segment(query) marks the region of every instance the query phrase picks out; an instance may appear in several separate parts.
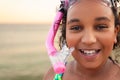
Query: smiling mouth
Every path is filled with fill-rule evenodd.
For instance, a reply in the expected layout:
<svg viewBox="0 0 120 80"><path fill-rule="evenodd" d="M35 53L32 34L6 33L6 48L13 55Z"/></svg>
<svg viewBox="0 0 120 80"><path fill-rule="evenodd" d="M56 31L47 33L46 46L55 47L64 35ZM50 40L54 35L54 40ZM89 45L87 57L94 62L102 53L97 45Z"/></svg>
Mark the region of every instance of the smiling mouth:
<svg viewBox="0 0 120 80"><path fill-rule="evenodd" d="M97 54L102 50L98 49L94 49L90 50L80 49L80 51L79 49L80 53L86 56L92 56Z"/></svg>

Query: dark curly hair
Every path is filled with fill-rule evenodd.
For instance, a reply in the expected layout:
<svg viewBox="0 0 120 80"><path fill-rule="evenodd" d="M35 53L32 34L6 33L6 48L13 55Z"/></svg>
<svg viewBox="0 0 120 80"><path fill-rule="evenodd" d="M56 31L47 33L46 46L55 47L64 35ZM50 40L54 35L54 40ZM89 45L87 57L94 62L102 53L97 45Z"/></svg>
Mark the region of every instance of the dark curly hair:
<svg viewBox="0 0 120 80"><path fill-rule="evenodd" d="M62 18L61 27L60 25L60 30L61 34L59 38L59 44L60 50L65 42L66 44L66 20L67 16L66 18L67 14L67 10L65 11L64 12L64 17ZM114 16L115 20L114 18L115 22L115 27L120 27L120 11L118 14L118 9L117 8L113 6L114 7L111 7L112 12L113 12ZM120 32L119 30L117 37L117 43L114 44L113 49L120 47Z"/></svg>

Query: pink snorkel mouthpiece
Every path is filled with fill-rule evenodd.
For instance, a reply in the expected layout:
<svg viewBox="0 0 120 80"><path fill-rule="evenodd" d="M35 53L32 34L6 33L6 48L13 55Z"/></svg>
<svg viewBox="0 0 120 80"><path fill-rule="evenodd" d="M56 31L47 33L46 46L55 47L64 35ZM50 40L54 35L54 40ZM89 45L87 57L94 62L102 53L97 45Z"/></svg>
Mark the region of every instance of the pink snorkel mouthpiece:
<svg viewBox="0 0 120 80"><path fill-rule="evenodd" d="M58 52L56 48L54 46L54 39L58 29L61 21L63 17L64 13L64 9L62 6L59 11L57 13L54 21L49 31L48 36L46 42L46 46L48 53L50 59L53 66L53 68L55 72L55 73L59 74L60 73L64 73L65 69L66 69L65 64L67 59L70 54L74 49L75 48L70 48L69 50L65 44L64 44L62 48L63 49ZM65 1L61 2L61 3L65 3L63 2Z"/></svg>
<svg viewBox="0 0 120 80"><path fill-rule="evenodd" d="M72 46L69 50L66 45L65 43L64 46L61 48L63 49L58 52L58 51L54 54L56 55L49 55L51 61L53 66L53 68L55 72L55 73L60 74L60 73L64 73L65 69L66 69L65 64L67 60L67 59L71 53L74 49Z"/></svg>
<svg viewBox="0 0 120 80"><path fill-rule="evenodd" d="M64 73L64 72L66 68L64 64L60 62L58 64L57 62L54 66L54 68L55 72L59 74L60 73Z"/></svg>

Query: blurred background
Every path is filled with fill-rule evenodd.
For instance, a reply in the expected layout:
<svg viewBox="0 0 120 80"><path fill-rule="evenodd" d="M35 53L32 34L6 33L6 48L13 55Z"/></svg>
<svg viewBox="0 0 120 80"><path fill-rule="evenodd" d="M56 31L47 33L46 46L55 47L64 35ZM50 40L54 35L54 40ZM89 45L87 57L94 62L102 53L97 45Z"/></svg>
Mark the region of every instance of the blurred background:
<svg viewBox="0 0 120 80"><path fill-rule="evenodd" d="M48 69L51 64L48 56L47 53L45 45L45 40L49 29L56 13L56 6L59 5L59 0L15 0L0 0L0 80L42 80L43 76Z"/></svg>

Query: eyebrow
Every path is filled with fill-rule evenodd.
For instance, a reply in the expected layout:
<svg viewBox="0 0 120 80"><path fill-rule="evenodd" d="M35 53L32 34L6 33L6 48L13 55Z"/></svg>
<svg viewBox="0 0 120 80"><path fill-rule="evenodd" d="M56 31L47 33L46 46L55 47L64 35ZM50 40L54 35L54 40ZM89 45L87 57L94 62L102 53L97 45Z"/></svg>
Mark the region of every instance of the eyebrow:
<svg viewBox="0 0 120 80"><path fill-rule="evenodd" d="M106 17L97 17L96 19L95 17L95 21L103 21L103 20L111 22L110 21L110 19ZM69 20L67 24L70 24L76 22L80 22L80 20L76 18L73 19L70 20L70 22Z"/></svg>
<svg viewBox="0 0 120 80"><path fill-rule="evenodd" d="M109 18L105 17L99 17L94 20L96 21L104 21L102 20L109 21L110 23L111 20Z"/></svg>
<svg viewBox="0 0 120 80"><path fill-rule="evenodd" d="M80 20L76 18L73 19L69 20L71 21L68 21L67 25L68 24L76 22L80 22Z"/></svg>

